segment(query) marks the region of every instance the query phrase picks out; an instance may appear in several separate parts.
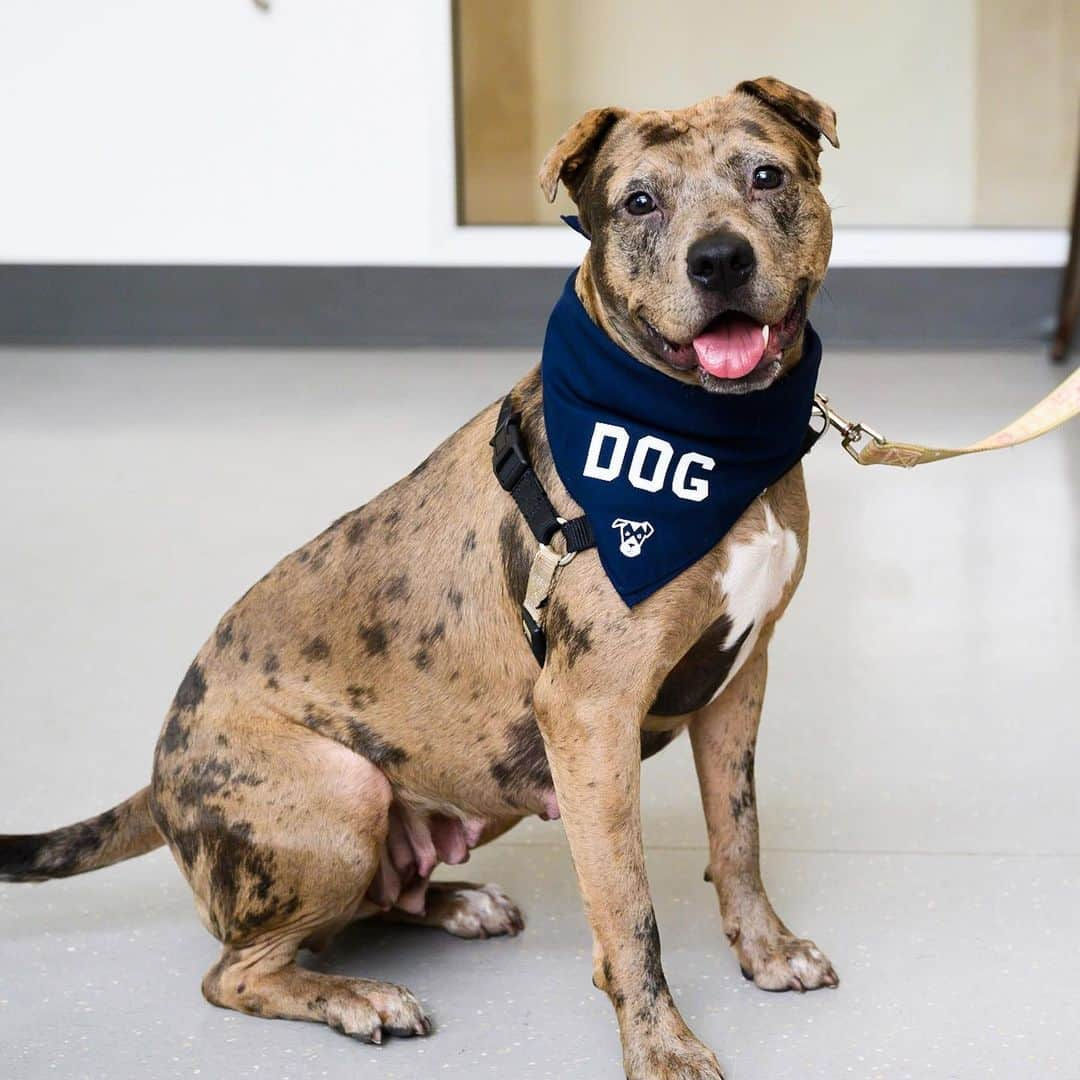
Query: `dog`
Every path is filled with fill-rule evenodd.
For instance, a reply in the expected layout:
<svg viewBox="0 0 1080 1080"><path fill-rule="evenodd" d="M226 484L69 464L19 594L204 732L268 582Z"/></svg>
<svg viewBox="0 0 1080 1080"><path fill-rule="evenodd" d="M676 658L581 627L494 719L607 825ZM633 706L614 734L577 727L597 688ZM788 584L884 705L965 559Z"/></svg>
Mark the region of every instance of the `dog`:
<svg viewBox="0 0 1080 1080"><path fill-rule="evenodd" d="M715 549L632 609L618 598L592 551L561 572L546 612L547 660L540 669L521 634L520 608L536 546L517 508L492 477L489 441L499 406L492 405L451 436L407 476L279 562L227 612L186 672L162 726L149 785L111 811L51 833L0 837L0 878L26 882L83 873L167 844L192 889L199 917L223 948L201 985L208 1002L248 1014L322 1022L360 1040L428 1034L432 1027L417 998L399 985L310 971L295 963L300 948L319 949L354 919L380 917L441 928L462 938L517 933L525 924L516 905L496 886L430 880L438 863L455 864L529 815L563 819L593 939L593 982L610 997L619 1024L626 1074L633 1079L720 1078L718 1060L684 1023L665 980L642 848L639 797L640 763L688 728L708 827L709 867L726 935L745 976L766 990L836 987L836 971L818 947L790 932L773 909L761 881L753 767L769 640L804 572L809 510L798 464L753 502ZM542 164L539 183L550 201L564 184L592 241L576 278L577 294L592 320L631 356L671 378L713 393L752 394L783 378L801 358L806 314L826 272L833 231L820 185L820 138L838 145L833 109L777 79L761 78L683 110L633 112L614 107L589 111L557 142ZM511 391L537 475L561 516L580 513L558 476L546 440L539 369L533 369ZM756 328L767 343L754 370L730 379L698 364L692 341L725 318ZM638 556L653 530L647 522L621 521L625 555Z"/></svg>

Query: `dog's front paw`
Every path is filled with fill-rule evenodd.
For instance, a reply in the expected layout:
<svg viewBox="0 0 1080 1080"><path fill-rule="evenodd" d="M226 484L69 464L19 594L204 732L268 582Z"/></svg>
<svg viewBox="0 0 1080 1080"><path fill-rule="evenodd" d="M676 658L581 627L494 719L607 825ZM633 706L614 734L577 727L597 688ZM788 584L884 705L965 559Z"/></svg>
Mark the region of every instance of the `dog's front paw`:
<svg viewBox="0 0 1080 1080"><path fill-rule="evenodd" d="M725 1080L717 1059L710 1049L688 1033L680 1040L659 1044L654 1043L636 1052L627 1052L625 1063L627 1080Z"/></svg>
<svg viewBox="0 0 1080 1080"><path fill-rule="evenodd" d="M774 936L748 940L740 936L735 945L743 975L761 988L771 991L794 990L800 992L826 987L837 987L839 979L831 963L812 941L797 938L789 933L779 933Z"/></svg>

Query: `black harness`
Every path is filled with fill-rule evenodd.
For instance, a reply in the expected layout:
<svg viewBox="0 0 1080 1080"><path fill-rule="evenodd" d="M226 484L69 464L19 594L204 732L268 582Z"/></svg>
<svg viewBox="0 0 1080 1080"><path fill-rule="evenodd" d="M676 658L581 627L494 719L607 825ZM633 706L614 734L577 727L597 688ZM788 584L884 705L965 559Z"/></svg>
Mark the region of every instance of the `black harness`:
<svg viewBox="0 0 1080 1080"><path fill-rule="evenodd" d="M493 471L503 489L510 493L543 551L550 548L550 542L560 530L565 540L567 557L596 546L592 526L584 515L568 521L557 515L529 459L521 429L521 414L513 409L512 395L507 395L501 405L494 435L490 442L493 449ZM545 632L537 617L523 601L521 612L523 629L535 658L542 668L546 659L547 641ZM546 594L538 608L546 604Z"/></svg>

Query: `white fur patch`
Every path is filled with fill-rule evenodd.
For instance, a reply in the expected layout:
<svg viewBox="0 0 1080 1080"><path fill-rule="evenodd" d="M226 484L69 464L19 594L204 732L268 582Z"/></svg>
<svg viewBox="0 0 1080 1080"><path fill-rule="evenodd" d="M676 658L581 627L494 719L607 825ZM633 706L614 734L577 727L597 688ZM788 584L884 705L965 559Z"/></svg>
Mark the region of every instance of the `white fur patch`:
<svg viewBox="0 0 1080 1080"><path fill-rule="evenodd" d="M727 677L713 696L713 701L725 689L754 648L762 625L768 616L778 605L795 569L799 555L798 541L793 529L781 527L767 501L762 499L766 527L749 541L732 546L727 567L716 579L726 598L725 612L731 620L731 627L723 648L731 648L748 629L752 628L740 648Z"/></svg>

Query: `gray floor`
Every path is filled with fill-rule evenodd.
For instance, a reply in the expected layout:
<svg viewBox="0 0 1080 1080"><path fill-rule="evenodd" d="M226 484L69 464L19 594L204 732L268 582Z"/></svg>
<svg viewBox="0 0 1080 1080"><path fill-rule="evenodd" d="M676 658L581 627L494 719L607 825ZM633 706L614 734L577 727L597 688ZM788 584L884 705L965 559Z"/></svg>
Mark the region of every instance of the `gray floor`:
<svg viewBox="0 0 1080 1080"><path fill-rule="evenodd" d="M843 979L839 990L800 997L764 994L743 981L723 939L710 887L703 885L704 836L685 739L645 766L645 826L667 972L685 1016L718 1052L732 1079L1080 1077L1080 883L1078 666L1080 423L1024 449L909 472L859 470L828 440L808 463L815 531L807 578L777 636L758 770L766 882L784 918L827 950ZM283 553L411 467L437 439L502 391L531 360L527 353L35 352L0 350L0 830L26 831L59 825L111 805L144 783L161 715L188 661L223 609ZM428 930L359 926L318 962L331 969L404 981L429 1005L439 1027L435 1038L366 1048L316 1026L252 1020L204 1005L197 984L217 952L165 852L84 878L38 886L0 886L0 1077L384 1077L615 1078L622 1075L610 1009L590 984L589 943L560 826L533 822L474 855L469 875L500 881L525 907L530 927L518 940L466 944ZM821 386L839 406L899 438L970 440L1024 409L1059 377L1035 354L827 354Z"/></svg>

